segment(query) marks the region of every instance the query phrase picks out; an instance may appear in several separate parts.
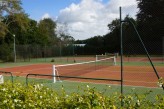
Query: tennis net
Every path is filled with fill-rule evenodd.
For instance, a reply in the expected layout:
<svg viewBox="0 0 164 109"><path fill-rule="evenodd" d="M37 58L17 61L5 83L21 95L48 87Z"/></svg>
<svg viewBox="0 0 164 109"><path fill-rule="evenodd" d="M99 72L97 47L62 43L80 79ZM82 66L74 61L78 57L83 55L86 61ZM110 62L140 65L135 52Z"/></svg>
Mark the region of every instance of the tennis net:
<svg viewBox="0 0 164 109"><path fill-rule="evenodd" d="M94 75L94 71L95 73L96 71L104 69L104 68L116 65L116 59L114 55L113 57L101 59L99 60L92 61L77 63L70 64L58 65L53 65L53 75L56 76L72 76L77 77L75 76L80 77L88 77ZM63 80L64 78L63 79L54 77L53 80L55 83L58 80Z"/></svg>

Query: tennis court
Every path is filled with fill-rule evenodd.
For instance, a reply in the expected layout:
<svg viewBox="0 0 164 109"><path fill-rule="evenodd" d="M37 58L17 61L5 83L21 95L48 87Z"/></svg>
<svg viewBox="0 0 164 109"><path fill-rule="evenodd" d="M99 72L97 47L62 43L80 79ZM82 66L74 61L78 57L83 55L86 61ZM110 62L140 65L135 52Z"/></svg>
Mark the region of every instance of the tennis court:
<svg viewBox="0 0 164 109"><path fill-rule="evenodd" d="M70 65L66 67L64 64L65 67L57 68L58 70L58 75L63 76L74 76L90 78L96 78L115 79L121 79L120 68L119 62L117 62L117 65L113 65L103 64L103 67L101 64L103 63L97 64L88 64ZM136 63L132 62L134 63L127 62L127 65L124 66L124 85L135 86L154 87L158 87L157 84L158 80L151 66L148 65L144 66L141 65L143 62L140 60L144 60L144 62L147 62L147 60L139 58L137 58L137 60L135 60ZM53 71L53 63L44 63L42 64L36 64L26 65L4 68L0 68L1 71L5 71L12 72L14 76L25 76L28 74L47 74L52 75ZM98 81L75 79L70 79L60 78L60 80L75 81L88 82L104 84L116 84L120 85L120 83L119 82L111 81ZM163 64L156 66L156 68L160 76L160 77L164 77L164 69ZM31 77L34 78L48 78L46 77L42 77L39 76L35 77ZM52 79L52 77L47 77L50 79ZM79 58L76 60L80 60L80 56ZM64 66L62 65L56 65L59 66ZM136 61L138 60L139 60L142 62ZM119 60L118 58L117 61Z"/></svg>

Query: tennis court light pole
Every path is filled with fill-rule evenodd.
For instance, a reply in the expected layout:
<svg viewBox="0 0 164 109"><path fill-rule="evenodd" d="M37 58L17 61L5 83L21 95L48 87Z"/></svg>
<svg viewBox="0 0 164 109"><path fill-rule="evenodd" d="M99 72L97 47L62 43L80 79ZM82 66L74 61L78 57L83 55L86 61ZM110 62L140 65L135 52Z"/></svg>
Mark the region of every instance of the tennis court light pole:
<svg viewBox="0 0 164 109"><path fill-rule="evenodd" d="M16 62L16 53L15 40L15 34L13 34L14 40L14 46L13 44L14 48L14 62Z"/></svg>
<svg viewBox="0 0 164 109"><path fill-rule="evenodd" d="M122 8L121 7L119 8L120 14L120 57L121 61L120 59L121 68L121 72L120 70L121 76L121 97L122 95L121 100L121 106L123 106L123 33L122 26L124 21L122 21Z"/></svg>

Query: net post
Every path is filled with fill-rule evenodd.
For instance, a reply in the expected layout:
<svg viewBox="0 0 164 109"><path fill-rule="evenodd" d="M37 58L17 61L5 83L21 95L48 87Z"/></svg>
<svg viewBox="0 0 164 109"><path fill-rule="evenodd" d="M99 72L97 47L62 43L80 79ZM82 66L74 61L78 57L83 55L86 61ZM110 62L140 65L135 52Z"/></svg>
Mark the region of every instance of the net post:
<svg viewBox="0 0 164 109"><path fill-rule="evenodd" d="M4 80L3 75L0 75L0 84L3 84L4 82Z"/></svg>
<svg viewBox="0 0 164 109"><path fill-rule="evenodd" d="M98 56L96 54L96 62L98 60Z"/></svg>
<svg viewBox="0 0 164 109"><path fill-rule="evenodd" d="M113 59L113 64L115 67L116 63L116 56L114 56Z"/></svg>
<svg viewBox="0 0 164 109"><path fill-rule="evenodd" d="M54 64L53 66L53 70L52 68L53 74L53 83L56 83L56 76L55 78L56 74L56 68Z"/></svg>

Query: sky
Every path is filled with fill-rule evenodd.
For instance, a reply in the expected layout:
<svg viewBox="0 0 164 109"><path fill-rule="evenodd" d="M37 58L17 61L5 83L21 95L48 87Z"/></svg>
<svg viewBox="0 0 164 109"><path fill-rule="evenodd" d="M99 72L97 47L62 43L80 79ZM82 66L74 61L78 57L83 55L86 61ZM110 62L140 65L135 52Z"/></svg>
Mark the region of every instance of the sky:
<svg viewBox="0 0 164 109"><path fill-rule="evenodd" d="M41 20L45 18L51 18L55 21L57 22L58 28L56 31L62 30L66 32L66 34L73 36L75 40L82 40L90 38L95 36L102 35L100 36L107 34L109 31L107 25L117 18L119 18L119 8L121 5L122 9L122 15L124 18L127 14L131 17L135 18L136 13L138 12L136 0L22 0L22 8L24 9L25 13L27 13L31 19L33 19L37 21Z"/></svg>

